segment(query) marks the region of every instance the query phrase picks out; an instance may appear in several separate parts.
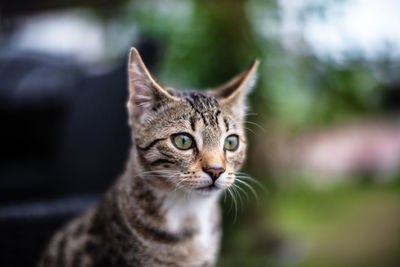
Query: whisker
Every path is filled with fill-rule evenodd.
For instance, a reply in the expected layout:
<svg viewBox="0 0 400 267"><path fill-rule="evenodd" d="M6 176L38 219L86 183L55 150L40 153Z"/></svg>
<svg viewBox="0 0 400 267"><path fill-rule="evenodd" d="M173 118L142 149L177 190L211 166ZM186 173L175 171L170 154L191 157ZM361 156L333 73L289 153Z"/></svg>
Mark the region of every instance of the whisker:
<svg viewBox="0 0 400 267"><path fill-rule="evenodd" d="M246 121L242 121L245 123L257 126L257 127L263 131L265 134L266 131L262 126L254 122L248 121L244 120Z"/></svg>
<svg viewBox="0 0 400 267"><path fill-rule="evenodd" d="M234 196L230 187L228 188L227 189L227 190L231 198L231 203L230 207L228 211L229 212L231 211L233 207L234 201L233 201L235 197Z"/></svg>
<svg viewBox="0 0 400 267"><path fill-rule="evenodd" d="M138 175L137 177L145 178L158 177L167 178L171 178L171 176L164 174L166 175L158 174L160 175L154 174L150 175Z"/></svg>
<svg viewBox="0 0 400 267"><path fill-rule="evenodd" d="M253 187L244 181L239 179L241 178L236 177L236 180L234 180L242 184L248 188L249 188L251 192L252 192L256 199L258 199L258 196L256 192L256 191L252 188Z"/></svg>
<svg viewBox="0 0 400 267"><path fill-rule="evenodd" d="M233 183L232 185L232 189L235 194L238 198L238 201L240 205L240 210L243 211L243 200L237 189L237 188Z"/></svg>
<svg viewBox="0 0 400 267"><path fill-rule="evenodd" d="M236 175L236 178L246 179L254 183L259 187L265 192L267 192L267 190L264 185L263 185L258 181L250 177L244 176L242 176Z"/></svg>
<svg viewBox="0 0 400 267"><path fill-rule="evenodd" d="M174 174L178 174L182 173L177 171L161 170L155 170L153 171L146 171L138 173L139 174L145 174L160 173Z"/></svg>
<svg viewBox="0 0 400 267"><path fill-rule="evenodd" d="M245 195L247 202L249 199L249 197L246 191L247 190L245 190L238 185L236 184L232 184L232 186L234 186L239 190Z"/></svg>
<svg viewBox="0 0 400 267"><path fill-rule="evenodd" d="M229 196L232 198L230 190L230 188L227 188L226 192L228 192ZM231 204L229 208L228 212L230 212L232 208L232 204L233 205L231 201Z"/></svg>
<svg viewBox="0 0 400 267"><path fill-rule="evenodd" d="M223 199L223 203L227 202L226 201L226 196L227 194L225 189L223 192L224 198Z"/></svg>
<svg viewBox="0 0 400 267"><path fill-rule="evenodd" d="M177 187L182 188L183 188L182 183L187 180L191 178L192 177L188 177L184 178L182 180L178 181L178 182L175 187L174 191L175 191L179 188Z"/></svg>
<svg viewBox="0 0 400 267"><path fill-rule="evenodd" d="M235 175L235 177L243 179L246 179L250 181L255 183L258 187L259 186L266 194L267 190L263 184L262 184L257 180L251 177L247 174L243 172L236 172Z"/></svg>
<svg viewBox="0 0 400 267"><path fill-rule="evenodd" d="M256 134L251 128L244 126L242 127L247 130L253 134L255 134L256 136Z"/></svg>
<svg viewBox="0 0 400 267"><path fill-rule="evenodd" d="M236 222L237 214L237 207L238 209L237 203L236 196L233 192L232 187L231 187L227 189L231 189L228 191L232 194L231 195L233 202L233 204L235 212L234 214L234 218L233 222Z"/></svg>
<svg viewBox="0 0 400 267"><path fill-rule="evenodd" d="M237 195L239 199L240 205L240 209L241 207L240 211L243 212L244 208L243 209L243 204L244 202L242 197L239 191L240 188L242 192L243 191L244 191L243 189L238 187L238 185L232 184L234 191L236 191Z"/></svg>

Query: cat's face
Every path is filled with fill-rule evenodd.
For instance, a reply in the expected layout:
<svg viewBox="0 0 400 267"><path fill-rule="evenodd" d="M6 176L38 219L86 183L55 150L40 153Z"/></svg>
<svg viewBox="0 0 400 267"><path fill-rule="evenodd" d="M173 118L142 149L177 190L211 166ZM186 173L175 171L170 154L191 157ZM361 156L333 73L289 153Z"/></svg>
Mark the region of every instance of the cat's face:
<svg viewBox="0 0 400 267"><path fill-rule="evenodd" d="M129 62L130 94L128 106L138 165L142 168L137 173L144 179L150 179L153 184L166 189L178 190L201 195L210 195L221 191L232 185L235 179L235 172L239 170L245 159L246 143L243 127L243 121L245 113L245 95L254 80L253 76L257 65L257 61L247 70L225 85L215 90L199 91L180 91L169 88L162 88L149 74L136 50L132 48Z"/></svg>
<svg viewBox="0 0 400 267"><path fill-rule="evenodd" d="M229 187L234 181L234 172L238 170L245 158L246 142L242 126L242 122L238 119L214 97L203 92L191 92L158 110L153 118L146 121L137 128L135 139L137 146L139 161L146 171L152 171L155 176L160 177L161 181L165 181L173 187L201 194L208 194Z"/></svg>

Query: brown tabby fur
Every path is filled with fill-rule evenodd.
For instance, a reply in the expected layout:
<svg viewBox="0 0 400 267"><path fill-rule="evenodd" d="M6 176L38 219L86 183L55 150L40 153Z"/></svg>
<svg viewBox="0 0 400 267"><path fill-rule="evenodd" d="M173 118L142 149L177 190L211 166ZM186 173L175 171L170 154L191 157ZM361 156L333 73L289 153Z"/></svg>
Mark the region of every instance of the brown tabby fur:
<svg viewBox="0 0 400 267"><path fill-rule="evenodd" d="M219 208L217 202L220 193L234 183L235 175L245 159L246 143L243 126L246 107L245 102L246 95L254 83L258 61L254 62L249 68L226 84L214 90L196 91L187 90L181 91L162 86L154 80L144 65L136 49L132 47L129 59L129 93L128 108L133 144L125 172L110 189L101 202L80 217L75 219L55 234L42 257L38 266L42 267L115 266L211 266L215 264L219 248L220 228ZM188 133L194 138L195 147L182 151L173 145L170 136L178 133ZM235 134L241 139L237 151L228 151L224 149L224 139L231 134ZM214 186L211 178L203 169L208 167L215 168L224 168L224 172L215 180Z"/></svg>

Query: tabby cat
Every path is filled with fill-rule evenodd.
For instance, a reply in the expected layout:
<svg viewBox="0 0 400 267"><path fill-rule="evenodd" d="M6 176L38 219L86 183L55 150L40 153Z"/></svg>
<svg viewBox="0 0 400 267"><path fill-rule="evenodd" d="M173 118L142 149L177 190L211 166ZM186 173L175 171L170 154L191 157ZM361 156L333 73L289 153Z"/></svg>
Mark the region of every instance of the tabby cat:
<svg viewBox="0 0 400 267"><path fill-rule="evenodd" d="M258 62L257 60L246 70L227 83L216 89L200 91L190 90L179 91L169 87L163 87L153 78L143 63L137 50L132 47L129 57L129 97L127 105L133 143L125 172L109 190L101 202L89 210L82 216L70 222L53 237L39 263L39 267L93 266L213 266L216 260L221 232L218 199L222 192L235 182L235 173L241 166L245 158L246 144L243 123L246 111L246 95L254 84Z"/></svg>

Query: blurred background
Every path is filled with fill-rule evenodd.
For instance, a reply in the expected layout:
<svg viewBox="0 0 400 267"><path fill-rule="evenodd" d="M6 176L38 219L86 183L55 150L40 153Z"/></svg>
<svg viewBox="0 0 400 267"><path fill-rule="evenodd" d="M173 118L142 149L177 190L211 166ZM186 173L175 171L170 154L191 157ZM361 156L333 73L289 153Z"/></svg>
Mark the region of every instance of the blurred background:
<svg viewBox="0 0 400 267"><path fill-rule="evenodd" d="M224 208L224 234L219 266L400 266L400 2L395 0L211 0L199 1L177 0L162 1L128 0L104 1L4 0L0 7L0 266L33 266L53 232L66 221L97 201L106 189L123 170L130 142L125 109L126 91L126 63L129 47L137 46L147 66L163 84L181 88L209 88L221 84L245 68L257 57L261 60L258 83L250 98L251 110L246 123L250 145L245 172L262 184L253 183L257 198L244 186L236 206L228 197L221 201Z"/></svg>

